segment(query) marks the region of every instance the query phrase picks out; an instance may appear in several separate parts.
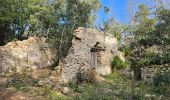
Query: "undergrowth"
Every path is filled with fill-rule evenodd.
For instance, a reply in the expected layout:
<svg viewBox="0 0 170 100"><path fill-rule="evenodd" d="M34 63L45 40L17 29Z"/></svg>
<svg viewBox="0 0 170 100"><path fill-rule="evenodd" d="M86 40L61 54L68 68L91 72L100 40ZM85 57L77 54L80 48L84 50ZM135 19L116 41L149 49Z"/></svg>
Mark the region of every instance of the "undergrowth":
<svg viewBox="0 0 170 100"><path fill-rule="evenodd" d="M30 94L30 95L35 97L39 96L45 100L131 100L132 94L131 95L132 85L132 81L126 76L122 74L121 75L121 71L116 71L111 74L107 76L102 76L106 79L105 80L101 82L97 82L91 83L85 82L81 83L71 82L67 85L72 91L71 93L63 94L60 91L54 90L54 87L42 86L38 86L37 83L38 80L36 80L30 77L26 76L22 76L18 75L12 77L14 78L9 82L8 80L6 84L0 84L0 89L2 90L6 88L14 87L16 90L26 94ZM155 100L169 100L170 98L170 97L167 92L170 87L169 85L166 85L166 87L159 87L153 84L147 83L143 81L139 81L134 83L134 90L135 92L133 96L135 100L150 100L148 99ZM166 89L167 91L158 91L159 88L159 90L163 90L162 88ZM160 79L158 75L157 79ZM166 92L166 95L164 95L164 92Z"/></svg>

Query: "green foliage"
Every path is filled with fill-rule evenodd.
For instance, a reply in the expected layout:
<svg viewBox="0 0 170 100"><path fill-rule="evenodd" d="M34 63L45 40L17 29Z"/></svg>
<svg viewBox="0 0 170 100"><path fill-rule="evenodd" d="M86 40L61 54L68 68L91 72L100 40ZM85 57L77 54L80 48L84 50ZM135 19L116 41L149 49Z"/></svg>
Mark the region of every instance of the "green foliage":
<svg viewBox="0 0 170 100"><path fill-rule="evenodd" d="M145 52L141 54L143 55L139 57L141 58L136 59L136 62L134 58L132 61L134 65L133 66L147 67L153 65L157 65L161 66L161 65L170 63L169 58L170 60L170 53L151 53Z"/></svg>
<svg viewBox="0 0 170 100"><path fill-rule="evenodd" d="M170 90L170 77L169 79L170 75L170 71L166 72L162 72L157 74L156 75L153 79L153 85L154 85L152 90L157 93L159 93L165 96L169 96Z"/></svg>
<svg viewBox="0 0 170 100"><path fill-rule="evenodd" d="M4 43L1 43L1 45L3 45L12 40L14 37L20 40L22 40L24 38L23 36L26 31L31 23L30 20L31 20L30 16L36 14L34 13L40 12L37 9L41 9L43 7L44 7L45 0L39 0L38 2L34 0L2 0L0 2L0 13L1 11L0 20L0 26L3 26L3 30L0 30L1 34L1 38ZM32 9L32 7L36 7L36 9L34 9ZM41 7L38 5L42 5Z"/></svg>
<svg viewBox="0 0 170 100"><path fill-rule="evenodd" d="M122 38L122 37L121 33L119 33L115 32L114 35L115 39L116 37L119 42Z"/></svg>
<svg viewBox="0 0 170 100"><path fill-rule="evenodd" d="M80 87L78 83L74 82L69 82L69 86L73 91L74 92L82 93L83 91Z"/></svg>
<svg viewBox="0 0 170 100"><path fill-rule="evenodd" d="M170 29L170 20L169 22L170 18L170 10L168 9L160 9L158 12L158 20L159 18L158 23L156 26L155 34L154 35L155 37L159 37L159 41L163 44L161 45L165 45L167 47L164 49L168 49L167 48L170 44L170 33L169 35Z"/></svg>
<svg viewBox="0 0 170 100"><path fill-rule="evenodd" d="M74 99L78 100L76 99L81 100L90 100L88 99L97 100L101 100L99 99L106 100L110 100L114 99L119 100L129 99L130 91L130 81L124 76L119 74L119 73L116 72L111 74L107 76L105 76L106 81L99 82L92 84L82 84L80 85L83 91L79 96ZM101 94L103 95L98 95Z"/></svg>
<svg viewBox="0 0 170 100"><path fill-rule="evenodd" d="M135 17L139 20L138 21L142 22L141 23L147 20L148 20L149 11L146 5L144 4L140 4L138 8L139 10Z"/></svg>
<svg viewBox="0 0 170 100"><path fill-rule="evenodd" d="M1 84L0 83L0 87L6 88L11 87L13 87L17 89L17 90L21 90L24 88L22 87L31 86L36 86L38 82L39 81L29 76L22 74L14 74L11 78L11 80L6 82L7 83Z"/></svg>
<svg viewBox="0 0 170 100"><path fill-rule="evenodd" d="M71 97L66 96L58 92L54 91L50 91L46 93L49 93L47 94L47 98L45 99L52 100L69 100L67 99L72 100L74 99Z"/></svg>
<svg viewBox="0 0 170 100"><path fill-rule="evenodd" d="M89 21L89 18L95 16L95 12L101 7L100 1L98 0L83 1L81 0L37 0L39 1L33 0L17 0L19 1L11 0L1 0L0 3L1 4L0 9L1 14L0 17L0 22L1 20L0 26L4 26L6 23L6 28L3 28L4 30L0 30L1 34L0 36L3 41L10 40L6 34L9 33L8 35L14 35L15 33L16 38L20 39L21 40L28 37L36 34L36 36L46 36L50 43L54 43L55 47L56 45L57 44L61 44L60 42L61 38L65 38L61 40L65 40L62 44L62 46L65 49L62 51L67 51L71 42L73 30L80 26L84 27L88 24L93 24L93 23L95 19L93 17L93 21ZM9 34L12 32L14 34ZM1 44L5 44L6 42L5 43L1 43ZM9 31L4 32L7 30Z"/></svg>
<svg viewBox="0 0 170 100"><path fill-rule="evenodd" d="M154 29L155 23L155 19L150 19L149 16L149 10L146 5L142 4L139 6L139 10L135 17L137 22L138 22L136 30L134 31L135 37L136 39L141 40L139 39L144 39L148 37L149 37L150 31L151 33Z"/></svg>
<svg viewBox="0 0 170 100"><path fill-rule="evenodd" d="M135 71L137 71L137 69L139 69L143 67L146 67L154 65L160 65L169 64L169 60L168 62L169 56L169 47L170 35L169 37L170 27L169 29L170 23L169 24L170 16L169 18L170 12L170 10L166 9L158 9L155 11L156 15L155 18L151 18L149 17L150 15L149 8L148 10L147 6L142 4L142 5L139 6L139 10L136 15L135 18L136 24L133 32L132 32L135 39L130 45L132 51L129 57L127 58L131 61L132 65L131 68ZM152 48L156 46L157 48L154 49ZM153 49L150 51L148 50ZM138 73L140 72L136 72Z"/></svg>
<svg viewBox="0 0 170 100"><path fill-rule="evenodd" d="M11 25L8 23L3 23L5 24L0 24L0 33L1 31L0 36L1 41L0 42L0 46L3 45L7 44L7 43L15 38L14 33L10 30L9 26Z"/></svg>
<svg viewBox="0 0 170 100"><path fill-rule="evenodd" d="M116 55L113 59L112 63L112 67L113 71L115 68L119 70L120 69L122 69L128 67L128 63L123 61L117 56Z"/></svg>
<svg viewBox="0 0 170 100"><path fill-rule="evenodd" d="M82 72L79 71L76 75L76 78L78 83L82 83L84 80L84 76L83 78Z"/></svg>
<svg viewBox="0 0 170 100"><path fill-rule="evenodd" d="M131 52L131 48L128 46L125 45L119 48L119 50L125 54L125 56L131 55L130 54Z"/></svg>
<svg viewBox="0 0 170 100"><path fill-rule="evenodd" d="M141 58L139 62L138 63L139 66L143 67L151 65L151 63L150 58L148 58L144 57L146 58Z"/></svg>
<svg viewBox="0 0 170 100"><path fill-rule="evenodd" d="M166 85L170 85L170 77L169 79L170 75L170 72L166 72L162 73L159 73L154 77L153 82L155 86L161 86L165 85L166 87Z"/></svg>
<svg viewBox="0 0 170 100"><path fill-rule="evenodd" d="M104 31L106 31L114 35L115 39L116 37L119 42L122 38L122 34L124 30L124 26L119 22L113 19L110 19L106 22L104 22Z"/></svg>

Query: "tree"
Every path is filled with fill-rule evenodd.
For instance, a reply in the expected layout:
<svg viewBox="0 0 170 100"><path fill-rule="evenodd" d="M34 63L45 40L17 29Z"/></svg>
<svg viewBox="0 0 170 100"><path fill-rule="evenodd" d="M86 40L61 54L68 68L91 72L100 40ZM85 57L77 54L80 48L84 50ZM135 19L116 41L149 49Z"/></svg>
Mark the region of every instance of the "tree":
<svg viewBox="0 0 170 100"><path fill-rule="evenodd" d="M10 28L10 24L13 20L14 13L10 13L12 7L11 4L10 6L11 2L12 1L2 0L0 2L0 13L1 11L0 16L0 36L1 42L0 40L0 45L3 45L10 41L13 36L14 36L14 32L12 32L12 30Z"/></svg>
<svg viewBox="0 0 170 100"><path fill-rule="evenodd" d="M30 16L38 12L39 10L36 9L41 9L43 8L45 4L45 0L41 0L37 1L33 0L1 0L0 3L1 4L0 9L1 14L0 16L0 20L4 30L1 30L1 36L3 40L1 41L5 42L3 44L10 41L13 38L9 38L14 36L18 39L21 40L24 38L22 37L25 32L28 27L29 29L30 21ZM5 30L9 30L7 31L5 33ZM41 6L39 5L43 5L43 7ZM4 41L7 40L9 41Z"/></svg>
<svg viewBox="0 0 170 100"><path fill-rule="evenodd" d="M100 9L100 4L99 0L89 0L91 1L87 0L84 1L80 0L66 0L66 7L65 14L62 16L61 21L62 19L62 24L60 26L64 27L58 32L62 33L60 39L63 41L60 41L61 48L59 48L59 58L64 56L68 54L67 53L71 45L71 41L73 36L73 30L77 28L78 27L86 27L91 25L89 24L93 24L94 20L90 22L89 19L95 16L95 12L99 10L97 9Z"/></svg>
<svg viewBox="0 0 170 100"><path fill-rule="evenodd" d="M132 50L129 60L130 58L130 60L132 64L132 68L135 72L135 78L136 80L140 80L141 78L141 68L151 66L153 65L162 66L166 65L170 63L168 59L170 59L169 44L170 46L170 37L169 33L170 31L169 26L170 28L170 22L169 24L170 16L169 18L170 11L167 9L162 8L157 11L156 10L157 15L156 18L149 18L149 11L145 5L140 5L139 8L139 12L136 14L137 26L136 30L133 31L135 40L130 44L132 49Z"/></svg>
<svg viewBox="0 0 170 100"><path fill-rule="evenodd" d="M99 0L1 0L0 3L0 13L1 11L0 20L0 27L1 25L0 31L1 45L3 45L10 41L14 38L17 38L18 40L22 40L34 35L38 36L42 36L47 38L47 43L48 41L54 49L55 47L57 51L58 49L58 54L56 55L56 59L66 56L71 45L71 41L73 37L73 31L78 27L85 27L94 25L95 20L96 16L96 12L101 8L101 5Z"/></svg>
<svg viewBox="0 0 170 100"><path fill-rule="evenodd" d="M141 68L146 66L147 65L143 64L143 61L147 61L146 57L144 56L146 51L145 50L147 47L146 43L144 43L148 41L145 41L151 38L150 35L153 30L154 30L155 20L153 19L149 19L149 11L147 7L143 4L142 3L139 7L139 12L135 15L135 19L137 24L135 27L136 27L134 31L133 32L133 36L134 34L135 41L134 41L130 44L131 46L132 51L129 60L130 58L130 60L132 64L132 66L131 66L134 71L134 75L136 80L140 80L141 78Z"/></svg>
<svg viewBox="0 0 170 100"><path fill-rule="evenodd" d="M125 27L118 21L114 19L110 19L108 22L108 29L107 29L109 33L113 34L115 38L117 38L118 41L121 41L122 37L122 33L123 33Z"/></svg>

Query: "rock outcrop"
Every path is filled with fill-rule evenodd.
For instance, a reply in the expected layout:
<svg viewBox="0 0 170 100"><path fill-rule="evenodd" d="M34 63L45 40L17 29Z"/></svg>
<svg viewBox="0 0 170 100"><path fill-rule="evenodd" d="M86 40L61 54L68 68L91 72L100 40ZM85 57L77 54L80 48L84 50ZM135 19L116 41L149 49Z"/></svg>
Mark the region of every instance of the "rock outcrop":
<svg viewBox="0 0 170 100"><path fill-rule="evenodd" d="M52 59L53 57L51 51L48 46L45 42L45 39L41 39L36 37L31 37L27 40L13 42L9 42L8 44L4 46L0 46L0 70L1 74L11 72L9 73L15 72L20 73L24 73L28 71L34 71L38 69L45 68L51 65L52 63Z"/></svg>
<svg viewBox="0 0 170 100"><path fill-rule="evenodd" d="M82 28L81 27L74 31L74 37L72 41L72 46L69 51L69 53L67 57L61 60L59 66L56 68L60 68L62 70L61 72L61 76L60 81L64 83L66 83L75 79L76 79L76 74L80 71L91 69L95 69L98 74L103 75L107 75L111 73L112 72L111 67L111 63L113 59L113 57L116 53L118 49L118 43L117 39L113 37L113 35L95 30L96 29Z"/></svg>

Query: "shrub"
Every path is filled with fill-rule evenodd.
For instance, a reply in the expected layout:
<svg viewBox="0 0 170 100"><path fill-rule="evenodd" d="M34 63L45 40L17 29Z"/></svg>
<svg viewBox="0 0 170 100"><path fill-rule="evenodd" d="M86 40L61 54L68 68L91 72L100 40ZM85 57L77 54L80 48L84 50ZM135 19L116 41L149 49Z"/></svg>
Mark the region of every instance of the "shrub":
<svg viewBox="0 0 170 100"><path fill-rule="evenodd" d="M153 79L154 86L159 86L166 85L170 85L170 71L167 72L162 73L158 73Z"/></svg>
<svg viewBox="0 0 170 100"><path fill-rule="evenodd" d="M161 94L165 96L169 96L170 90L170 70L169 72L159 73L153 78L153 82L154 86L153 90L156 92Z"/></svg>
<svg viewBox="0 0 170 100"><path fill-rule="evenodd" d="M96 74L95 70L91 69L89 69L85 71L79 71L76 76L77 80L77 83L84 83L84 82L88 83L92 83L96 82L96 78L97 72Z"/></svg>
<svg viewBox="0 0 170 100"><path fill-rule="evenodd" d="M128 56L130 54L131 50L131 48L127 46L123 45L125 46L123 46L118 49L126 55L124 56Z"/></svg>
<svg viewBox="0 0 170 100"><path fill-rule="evenodd" d="M115 39L116 37L119 42L122 38L122 37L121 33L117 32L115 32L114 35Z"/></svg>
<svg viewBox="0 0 170 100"><path fill-rule="evenodd" d="M127 67L128 65L128 63L123 61L117 56L116 55L113 59L112 63L112 67L113 71L115 68L119 70Z"/></svg>
<svg viewBox="0 0 170 100"><path fill-rule="evenodd" d="M73 91L74 92L82 93L83 91L79 86L79 84L75 83L77 82L72 81L70 82L69 82L68 86L69 84L69 86Z"/></svg>

